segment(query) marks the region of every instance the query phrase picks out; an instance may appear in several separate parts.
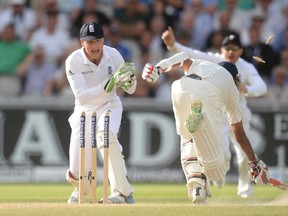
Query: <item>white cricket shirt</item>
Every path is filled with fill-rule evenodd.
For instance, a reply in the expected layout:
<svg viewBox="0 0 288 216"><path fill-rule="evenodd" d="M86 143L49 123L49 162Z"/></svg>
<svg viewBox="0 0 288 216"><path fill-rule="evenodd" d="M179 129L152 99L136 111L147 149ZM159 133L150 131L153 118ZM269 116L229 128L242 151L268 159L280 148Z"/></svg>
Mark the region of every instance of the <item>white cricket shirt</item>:
<svg viewBox="0 0 288 216"><path fill-rule="evenodd" d="M120 53L114 48L103 45L103 56L98 66L89 61L84 52L84 49L82 48L75 51L69 55L65 63L65 68L67 77L71 88L75 97L75 109L83 111L96 110L111 101L121 103L119 97L117 96L115 88L108 94L104 89L105 80L107 80L119 67L124 61L124 60Z"/></svg>

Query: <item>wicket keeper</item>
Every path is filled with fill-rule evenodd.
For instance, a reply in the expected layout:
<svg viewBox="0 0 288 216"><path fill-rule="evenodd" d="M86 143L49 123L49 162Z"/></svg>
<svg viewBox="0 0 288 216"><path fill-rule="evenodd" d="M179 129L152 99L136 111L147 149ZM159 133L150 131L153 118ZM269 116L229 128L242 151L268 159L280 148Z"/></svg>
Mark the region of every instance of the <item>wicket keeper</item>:
<svg viewBox="0 0 288 216"><path fill-rule="evenodd" d="M109 158L109 178L111 194L108 198L108 203L126 203L133 204L134 200L132 195L134 191L127 178L125 163L122 154L122 146L119 142L117 136L121 121L123 108L120 99L117 95L116 89L121 88L129 94L133 94L137 85L136 78L136 71L133 63L125 62L120 53L114 48L104 45L104 33L102 28L97 22L90 22L83 24L80 30L80 40L82 47L70 54L65 63L66 74L71 88L75 97L75 105L73 114L69 118L69 122L72 130L71 135L69 154L69 168L67 171L66 178L74 187L73 191L67 202L70 204L79 202L79 182L78 178L79 174L79 151L80 129L80 116L82 112L86 112L86 118L90 119L93 112L97 112L97 117L96 136L98 148L103 158L104 133L104 121L105 113L110 111L109 140L110 155ZM91 170L91 131L87 128L91 128L91 121L86 121L85 139L86 143L85 156L85 172L88 174ZM91 187L89 180L86 178L85 197L90 193Z"/></svg>

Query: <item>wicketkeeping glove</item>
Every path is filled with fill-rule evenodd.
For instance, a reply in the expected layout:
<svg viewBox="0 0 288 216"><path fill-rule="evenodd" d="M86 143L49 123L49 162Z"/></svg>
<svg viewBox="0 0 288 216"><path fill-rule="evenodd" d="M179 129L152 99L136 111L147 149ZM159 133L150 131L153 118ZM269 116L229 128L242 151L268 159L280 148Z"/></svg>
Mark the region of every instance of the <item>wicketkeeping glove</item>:
<svg viewBox="0 0 288 216"><path fill-rule="evenodd" d="M143 69L142 76L142 78L148 82L152 82L153 83L159 78L160 74L159 69L156 67L148 63L146 63Z"/></svg>
<svg viewBox="0 0 288 216"><path fill-rule="evenodd" d="M104 88L107 93L111 92L114 88L121 87L125 90L128 90L133 84L136 79L136 70L134 64L135 63L126 62L122 64L121 64L119 68L114 75L111 76L105 85Z"/></svg>
<svg viewBox="0 0 288 216"><path fill-rule="evenodd" d="M248 173L250 177L250 179L256 183L257 185L261 186L269 184L270 174L268 170L268 168L266 164L261 160L255 160L257 161L253 161L249 162L249 165L251 169Z"/></svg>

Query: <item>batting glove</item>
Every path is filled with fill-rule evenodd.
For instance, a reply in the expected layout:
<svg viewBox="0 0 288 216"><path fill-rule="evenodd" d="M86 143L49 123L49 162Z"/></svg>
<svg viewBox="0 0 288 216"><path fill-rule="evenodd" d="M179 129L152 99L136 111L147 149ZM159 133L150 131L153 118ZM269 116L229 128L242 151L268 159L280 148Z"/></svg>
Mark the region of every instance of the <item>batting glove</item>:
<svg viewBox="0 0 288 216"><path fill-rule="evenodd" d="M158 68L148 63L146 63L143 69L142 76L142 78L148 82L150 82L154 83L159 77L161 75Z"/></svg>
<svg viewBox="0 0 288 216"><path fill-rule="evenodd" d="M121 64L119 68L114 75L111 76L105 85L104 88L107 93L111 92L114 88L121 87L125 90L125 89L129 89L133 84L136 79L136 70L134 64L135 63L124 62L126 63Z"/></svg>
<svg viewBox="0 0 288 216"><path fill-rule="evenodd" d="M250 160L249 165L251 169L248 173L250 177L250 179L256 183L256 184L260 186L267 185L269 182L270 177L270 173L269 173L267 165L261 160L254 160L256 161L251 161Z"/></svg>

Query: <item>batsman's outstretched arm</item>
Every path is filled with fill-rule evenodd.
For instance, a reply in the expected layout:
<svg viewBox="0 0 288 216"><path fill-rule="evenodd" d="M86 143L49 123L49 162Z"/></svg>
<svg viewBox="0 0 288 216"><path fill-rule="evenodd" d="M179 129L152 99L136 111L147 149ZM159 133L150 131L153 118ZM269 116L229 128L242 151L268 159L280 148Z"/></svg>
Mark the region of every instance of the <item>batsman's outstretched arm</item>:
<svg viewBox="0 0 288 216"><path fill-rule="evenodd" d="M254 151L246 134L243 127L242 121L236 123L231 125L233 132L235 136L235 138L241 147L242 149L245 153L249 161L253 161L257 159L255 155Z"/></svg>
<svg viewBox="0 0 288 216"><path fill-rule="evenodd" d="M185 52L180 52L182 53L178 53L167 59L162 60L154 66L148 63L144 66L142 74L142 78L148 82L155 82L158 78L158 77L164 73L171 71L172 69L176 69L180 67L185 71L188 71L192 63L192 61L189 57Z"/></svg>
<svg viewBox="0 0 288 216"><path fill-rule="evenodd" d="M234 134L237 141L240 145L242 149L245 153L249 161L249 165L251 169L249 172L249 176L253 182L254 180L257 185L266 185L269 183L270 175L268 168L265 163L261 160L258 160L256 156L248 138L244 130L243 126L242 121L236 123L231 125Z"/></svg>

